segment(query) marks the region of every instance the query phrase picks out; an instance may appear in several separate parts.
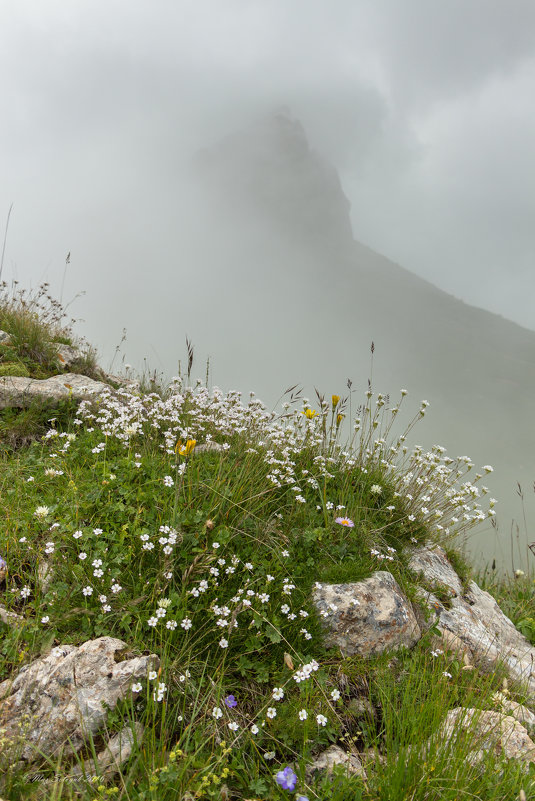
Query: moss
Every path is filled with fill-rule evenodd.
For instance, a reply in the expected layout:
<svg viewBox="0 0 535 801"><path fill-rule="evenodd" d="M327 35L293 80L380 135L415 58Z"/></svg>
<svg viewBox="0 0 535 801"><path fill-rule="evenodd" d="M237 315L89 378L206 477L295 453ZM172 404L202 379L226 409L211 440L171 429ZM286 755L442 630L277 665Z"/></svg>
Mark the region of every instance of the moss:
<svg viewBox="0 0 535 801"><path fill-rule="evenodd" d="M23 364L19 362L5 362L0 364L0 377L4 376L23 377L29 377L30 373L27 367Z"/></svg>

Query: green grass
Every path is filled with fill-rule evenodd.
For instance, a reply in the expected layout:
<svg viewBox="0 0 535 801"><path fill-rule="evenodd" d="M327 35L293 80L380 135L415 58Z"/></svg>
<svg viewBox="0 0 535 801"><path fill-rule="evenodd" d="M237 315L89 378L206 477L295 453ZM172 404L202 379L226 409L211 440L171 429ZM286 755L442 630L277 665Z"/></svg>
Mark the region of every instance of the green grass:
<svg viewBox="0 0 535 801"><path fill-rule="evenodd" d="M435 539L452 548L485 513L474 505L479 478L466 485L469 464L448 463L441 450L407 452L404 432L394 435L397 411L380 396L366 395L349 443L341 443L344 399L288 402L275 418L253 397L248 401L178 379L165 391L101 395L95 402L33 411L47 430L0 452L0 554L8 564L3 604L24 617L24 625L12 629L0 623L0 682L55 645L107 635L123 639L131 652L158 654L161 672L109 713L108 730L113 734L133 719L143 722L146 731L116 780L82 785L70 783L68 760L53 765L44 760L25 770L0 752L0 794L3 799L130 799L295 798L273 780L278 770L292 764L298 779L295 791L311 799L350 800L511 799L535 786L515 764L497 763L490 754L479 768L469 764L466 742L455 742L449 751L426 745L448 710L460 705L492 709L491 694L502 687L503 674L483 676L444 654L433 656L428 634L413 649L364 661L322 648L321 622L309 598L315 582L357 582L379 569L389 570L410 597L414 597L414 577L407 571L405 547ZM334 742L368 753L367 777L307 775L306 764ZM6 435L18 422L6 411L0 421ZM472 513L464 520L458 510L470 497ZM223 449L202 452L201 444L216 441ZM311 665L307 679L293 678L306 665ZM336 517L350 517L355 527L335 523ZM45 563L50 577L45 586L39 577ZM422 404L409 426L426 415ZM233 694L236 706L224 703Z"/></svg>

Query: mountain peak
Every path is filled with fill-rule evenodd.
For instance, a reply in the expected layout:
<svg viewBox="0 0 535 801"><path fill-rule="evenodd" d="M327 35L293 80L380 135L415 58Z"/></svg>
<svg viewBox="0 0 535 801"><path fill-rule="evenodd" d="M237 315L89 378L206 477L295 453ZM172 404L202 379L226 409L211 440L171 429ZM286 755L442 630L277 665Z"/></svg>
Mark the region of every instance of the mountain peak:
<svg viewBox="0 0 535 801"><path fill-rule="evenodd" d="M205 189L212 194L216 204L227 212L250 213L268 227L276 226L292 237L309 237L314 243L320 239L334 246L346 245L353 240L349 211L350 204L342 189L337 170L310 146L302 123L285 107L280 107L261 118L244 130L228 135L213 147L201 151L195 161Z"/></svg>

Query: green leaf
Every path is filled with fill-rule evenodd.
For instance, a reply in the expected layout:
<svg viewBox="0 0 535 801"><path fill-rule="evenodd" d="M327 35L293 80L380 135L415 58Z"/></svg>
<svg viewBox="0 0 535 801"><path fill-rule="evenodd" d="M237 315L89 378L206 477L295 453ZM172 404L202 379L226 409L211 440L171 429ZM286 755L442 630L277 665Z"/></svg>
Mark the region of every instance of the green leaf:
<svg viewBox="0 0 535 801"><path fill-rule="evenodd" d="M265 796L268 792L268 788L266 784L263 779L258 778L258 779L251 781L248 786L248 789L253 793L260 796Z"/></svg>
<svg viewBox="0 0 535 801"><path fill-rule="evenodd" d="M278 643L282 640L280 632L272 626L267 626L265 633L267 638L273 643Z"/></svg>

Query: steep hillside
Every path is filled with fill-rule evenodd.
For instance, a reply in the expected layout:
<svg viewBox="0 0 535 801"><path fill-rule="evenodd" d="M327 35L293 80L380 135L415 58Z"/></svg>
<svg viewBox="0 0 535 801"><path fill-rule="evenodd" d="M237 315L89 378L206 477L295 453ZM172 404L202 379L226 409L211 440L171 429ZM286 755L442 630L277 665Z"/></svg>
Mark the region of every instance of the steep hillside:
<svg viewBox="0 0 535 801"><path fill-rule="evenodd" d="M403 386L433 405L427 444L439 440L456 454L467 452L477 461L494 464L497 477L492 487L500 499L500 516L507 532L512 515L519 517L515 482L531 487L535 433L531 424L531 399L535 390L535 334L493 313L467 305L354 240L351 231L348 203L335 170L310 148L303 127L284 110L198 154L194 169L197 193L193 205L197 222L190 230L191 275L187 277L186 294L195 298L212 321L221 320L220 340L210 348L218 384L220 363L231 385L246 390L252 387L270 403L282 389L301 381L309 395L314 386L343 393L348 376L361 385L369 371L369 345L375 343L374 385L377 390L394 392ZM189 328L204 345L198 324L189 323ZM476 550L489 539L487 531L476 544ZM206 265L219 265L215 279ZM493 555L485 544L487 559Z"/></svg>

